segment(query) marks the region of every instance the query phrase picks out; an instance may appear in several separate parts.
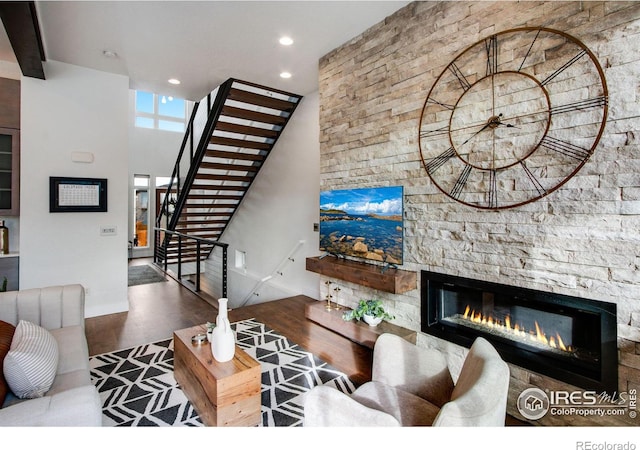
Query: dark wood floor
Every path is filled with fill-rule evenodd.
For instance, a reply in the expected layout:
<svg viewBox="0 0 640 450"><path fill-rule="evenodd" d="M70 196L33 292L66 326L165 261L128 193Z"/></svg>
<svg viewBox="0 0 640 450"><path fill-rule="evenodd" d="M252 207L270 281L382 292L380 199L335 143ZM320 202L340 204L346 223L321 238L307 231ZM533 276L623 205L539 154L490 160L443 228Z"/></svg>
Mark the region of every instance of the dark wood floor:
<svg viewBox="0 0 640 450"><path fill-rule="evenodd" d="M215 320L217 313L214 299L204 299L183 287L170 277L166 277L168 281L164 282L128 287L130 311L86 319L85 323L90 354L94 355L143 344L171 337L174 330L185 328ZM254 318L280 333L348 375L357 385L370 380L372 351L350 341L306 319L304 313L305 303L316 301L308 297L299 296L277 301L253 305L229 311L229 319L233 321ZM134 259L129 264L148 264L150 259Z"/></svg>

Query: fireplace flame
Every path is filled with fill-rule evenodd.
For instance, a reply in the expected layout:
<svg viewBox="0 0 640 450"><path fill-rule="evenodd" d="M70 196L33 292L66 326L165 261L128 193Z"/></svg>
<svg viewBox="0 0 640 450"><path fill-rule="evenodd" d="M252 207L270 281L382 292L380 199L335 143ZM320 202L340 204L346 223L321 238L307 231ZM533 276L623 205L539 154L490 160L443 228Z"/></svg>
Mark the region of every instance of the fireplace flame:
<svg viewBox="0 0 640 450"><path fill-rule="evenodd" d="M570 345L566 345L561 337L558 333L547 335L540 325L535 320L533 329L527 329L522 323L513 323L511 318L508 314L503 321L490 315L486 315L481 312L477 312L466 305L462 318L491 329L496 328L514 335L522 339L530 339L549 347L571 353L573 349Z"/></svg>

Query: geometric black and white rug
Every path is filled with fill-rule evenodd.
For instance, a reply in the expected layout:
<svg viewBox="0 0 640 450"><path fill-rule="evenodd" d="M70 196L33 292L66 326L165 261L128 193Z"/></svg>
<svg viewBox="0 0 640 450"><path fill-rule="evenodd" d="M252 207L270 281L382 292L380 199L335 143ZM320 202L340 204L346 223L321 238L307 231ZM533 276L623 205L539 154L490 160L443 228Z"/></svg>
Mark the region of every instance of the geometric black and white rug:
<svg viewBox="0 0 640 450"><path fill-rule="evenodd" d="M198 416L173 377L173 338L162 341L109 353L92 356L90 362L92 381L99 391L103 406L103 426L203 426ZM326 384L346 393L351 393L356 389L346 375L263 324L250 319L232 324L238 345L261 364L262 377L261 400L262 422L258 426L270 427L299 426L303 425L303 408L304 394L314 386Z"/></svg>

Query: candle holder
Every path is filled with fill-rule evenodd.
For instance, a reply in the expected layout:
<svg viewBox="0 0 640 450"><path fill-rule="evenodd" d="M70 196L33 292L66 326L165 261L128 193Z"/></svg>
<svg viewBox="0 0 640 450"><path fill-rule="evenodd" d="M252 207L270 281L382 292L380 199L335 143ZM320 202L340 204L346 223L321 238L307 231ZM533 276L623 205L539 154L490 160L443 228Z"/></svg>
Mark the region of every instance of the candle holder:
<svg viewBox="0 0 640 450"><path fill-rule="evenodd" d="M335 299L334 303L335 305L334 309L337 310L341 310L342 308L342 307L338 302L338 297L341 289L338 285L338 287L334 288L335 295Z"/></svg>
<svg viewBox="0 0 640 450"><path fill-rule="evenodd" d="M330 287L332 283L333 282L327 281L326 280L325 285L327 285L327 292L326 297L327 303L325 307L325 309L328 311L332 311L330 310L334 309L331 305L331 299L332 297L330 291Z"/></svg>
<svg viewBox="0 0 640 450"><path fill-rule="evenodd" d="M328 311L332 311L330 310L334 309L331 305L331 295L329 294L328 293L326 297L327 303L325 307L325 309Z"/></svg>

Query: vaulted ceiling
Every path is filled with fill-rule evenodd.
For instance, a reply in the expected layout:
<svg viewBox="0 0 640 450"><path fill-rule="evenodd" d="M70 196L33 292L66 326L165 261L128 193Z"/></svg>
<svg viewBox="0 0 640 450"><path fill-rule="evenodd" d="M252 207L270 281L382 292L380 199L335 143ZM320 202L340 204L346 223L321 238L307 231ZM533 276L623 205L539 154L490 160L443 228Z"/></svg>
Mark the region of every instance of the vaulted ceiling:
<svg viewBox="0 0 640 450"><path fill-rule="evenodd" d="M404 6L408 1L363 1L39 1L35 3L46 59L128 76L131 88L145 90L195 100L199 100L228 78L233 77L305 95L318 89L318 59L333 49L352 39ZM0 30L0 60L15 60L4 30ZM289 47L279 44L279 38L286 35L295 41ZM182 83L178 86L166 83L169 78L178 78ZM291 72L291 79L282 79L280 73Z"/></svg>

